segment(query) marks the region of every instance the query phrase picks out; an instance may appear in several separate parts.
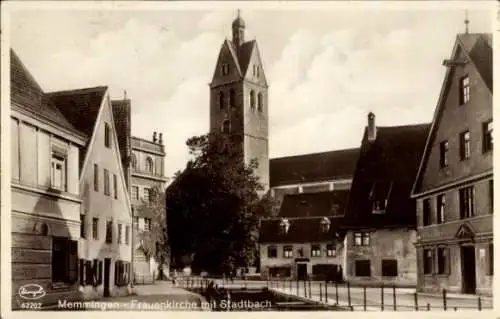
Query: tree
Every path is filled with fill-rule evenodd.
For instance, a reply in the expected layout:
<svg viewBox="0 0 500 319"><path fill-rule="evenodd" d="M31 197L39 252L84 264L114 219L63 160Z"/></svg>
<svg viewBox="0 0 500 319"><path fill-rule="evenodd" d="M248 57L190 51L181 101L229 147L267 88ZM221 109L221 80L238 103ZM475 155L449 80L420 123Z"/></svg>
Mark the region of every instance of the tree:
<svg viewBox="0 0 500 319"><path fill-rule="evenodd" d="M145 254L148 259L152 257L159 263L160 267L170 260L170 249L168 243L168 239L167 224L165 206L165 191L157 185L149 189L149 201L142 200L141 204L136 208L137 212L137 215L150 218L151 222L149 231L143 231L138 234L139 242Z"/></svg>
<svg viewBox="0 0 500 319"><path fill-rule="evenodd" d="M184 260L183 256L192 256L192 267L194 271L228 272L238 266L247 266L255 264L258 235L258 218L269 214L270 206L268 196L258 196L263 188L254 172L258 164L253 160L248 166L243 162L242 151L237 145L241 145L239 136L219 133L210 134L191 138L186 142L194 159L188 162L186 168L167 189L166 202L169 223L168 228L172 253L175 261Z"/></svg>

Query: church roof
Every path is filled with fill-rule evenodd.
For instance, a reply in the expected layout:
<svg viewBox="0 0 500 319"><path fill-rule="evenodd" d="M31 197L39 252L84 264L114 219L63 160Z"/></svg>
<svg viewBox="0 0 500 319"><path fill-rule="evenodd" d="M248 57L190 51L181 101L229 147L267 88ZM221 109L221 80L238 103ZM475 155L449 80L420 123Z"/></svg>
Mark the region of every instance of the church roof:
<svg viewBox="0 0 500 319"><path fill-rule="evenodd" d="M128 157L128 153L131 147L130 143L131 137L131 99L126 99L124 100L112 100L111 103L113 115L114 122L116 130L121 159L123 161Z"/></svg>
<svg viewBox="0 0 500 319"><path fill-rule="evenodd" d="M353 180L345 216L348 228L369 228L402 227L416 227L416 201L410 198L411 189L423 151L430 124L425 124L387 127L376 127L376 141L369 142L366 128ZM387 199L385 213L373 213L373 200L383 201Z"/></svg>
<svg viewBox="0 0 500 319"><path fill-rule="evenodd" d="M293 184L325 181L337 179L349 179L353 176L357 159L359 155L359 148L346 149L319 153L283 157L270 159L270 186L273 187Z"/></svg>
<svg viewBox="0 0 500 319"><path fill-rule="evenodd" d="M348 190L336 190L334 191L312 193L290 194L284 196L283 202L280 209L279 216L282 217L308 217L331 216L343 215L348 200L349 192Z"/></svg>

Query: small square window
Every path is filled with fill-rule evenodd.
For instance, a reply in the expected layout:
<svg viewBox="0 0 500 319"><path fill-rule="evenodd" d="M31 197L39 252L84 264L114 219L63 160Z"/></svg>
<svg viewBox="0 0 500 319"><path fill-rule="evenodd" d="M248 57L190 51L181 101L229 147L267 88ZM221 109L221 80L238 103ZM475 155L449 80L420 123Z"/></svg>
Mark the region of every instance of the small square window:
<svg viewBox="0 0 500 319"><path fill-rule="evenodd" d="M277 248L274 246L268 246L267 248L267 252L268 258L277 258Z"/></svg>
<svg viewBox="0 0 500 319"><path fill-rule="evenodd" d="M291 246L285 246L283 251L284 255L284 258L292 258L293 256L293 247Z"/></svg>
<svg viewBox="0 0 500 319"><path fill-rule="evenodd" d="M460 134L460 159L463 160L470 158L471 152L471 144L470 135L469 131L465 131Z"/></svg>
<svg viewBox="0 0 500 319"><path fill-rule="evenodd" d="M382 276L389 277L397 277L398 275L398 265L397 260L382 260Z"/></svg>
<svg viewBox="0 0 500 319"><path fill-rule="evenodd" d="M321 252L320 245L316 244L312 244L314 245L311 245L311 257L319 257L321 256Z"/></svg>
<svg viewBox="0 0 500 319"><path fill-rule="evenodd" d="M440 167L443 168L447 166L448 166L448 141L444 141L440 143Z"/></svg>
<svg viewBox="0 0 500 319"><path fill-rule="evenodd" d="M371 269L370 260L356 260L355 263L355 276L358 277L370 277L371 275Z"/></svg>

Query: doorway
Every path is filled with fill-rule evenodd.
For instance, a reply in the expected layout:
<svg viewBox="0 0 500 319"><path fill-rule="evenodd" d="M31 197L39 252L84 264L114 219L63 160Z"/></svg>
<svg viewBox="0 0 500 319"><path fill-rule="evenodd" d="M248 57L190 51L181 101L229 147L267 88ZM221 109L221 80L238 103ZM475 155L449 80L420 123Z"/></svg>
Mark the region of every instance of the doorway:
<svg viewBox="0 0 500 319"><path fill-rule="evenodd" d="M307 264L305 263L298 263L297 266L297 279L300 280L306 280L307 278Z"/></svg>
<svg viewBox="0 0 500 319"><path fill-rule="evenodd" d="M103 296L105 297L109 297L110 295L110 273L111 259L109 258L105 258L104 261L104 279Z"/></svg>
<svg viewBox="0 0 500 319"><path fill-rule="evenodd" d="M461 246L462 274L462 292L468 294L476 294L476 267L475 246Z"/></svg>

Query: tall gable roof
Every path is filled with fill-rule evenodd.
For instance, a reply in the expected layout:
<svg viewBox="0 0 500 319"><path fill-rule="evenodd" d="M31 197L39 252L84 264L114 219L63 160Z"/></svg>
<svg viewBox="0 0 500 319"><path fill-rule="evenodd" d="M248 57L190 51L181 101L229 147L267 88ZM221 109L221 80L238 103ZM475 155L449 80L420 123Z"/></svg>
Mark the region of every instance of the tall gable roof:
<svg viewBox="0 0 500 319"><path fill-rule="evenodd" d="M27 69L13 49L10 49L10 66L11 102L20 108L34 116L38 116L47 120L51 123L76 133L83 136L82 132L77 130L53 104L47 98L42 89L35 79Z"/></svg>
<svg viewBox="0 0 500 319"><path fill-rule="evenodd" d="M453 58L457 53L457 51L460 47L465 53L476 68L490 92L493 92L493 62L492 39L492 35L488 33L476 33L472 34L458 34L451 56ZM412 196L420 191L422 176L427 163L435 135L438 129L438 124L441 118L444 108L453 69L452 67L448 67L442 86L439 98L434 113L432 122L418 170L412 190Z"/></svg>
<svg viewBox="0 0 500 319"><path fill-rule="evenodd" d="M50 101L68 120L76 128L84 133L88 136L92 136L101 105L105 96L107 89L106 85L97 87L73 90L63 91L49 93L45 94ZM89 145L89 143L87 143L86 147L81 149L80 158L80 168L82 168Z"/></svg>
<svg viewBox="0 0 500 319"><path fill-rule="evenodd" d="M334 151L310 154L286 157L270 159L270 186L273 187L292 184L324 181L336 179L352 178L357 160L359 155L359 148L347 149Z"/></svg>
<svg viewBox="0 0 500 319"><path fill-rule="evenodd" d="M376 139L372 143L368 140L366 128L359 157L356 167L356 170L351 188L349 201L345 216L348 227L394 227L403 226L416 227L416 211L415 202L410 197L411 189L425 143L429 128L429 124L387 127L377 127ZM373 199L383 200L387 199L385 213L379 214L373 214Z"/></svg>
<svg viewBox="0 0 500 319"><path fill-rule="evenodd" d="M349 192L348 190L335 190L335 191L311 193L294 194L286 195L285 196L282 203L279 214L280 217L309 217L334 216L343 215L348 200Z"/></svg>
<svg viewBox="0 0 500 319"><path fill-rule="evenodd" d="M124 100L112 100L111 103L114 121L117 134L118 144L121 158L122 162L126 159L131 148L131 102L129 98Z"/></svg>

